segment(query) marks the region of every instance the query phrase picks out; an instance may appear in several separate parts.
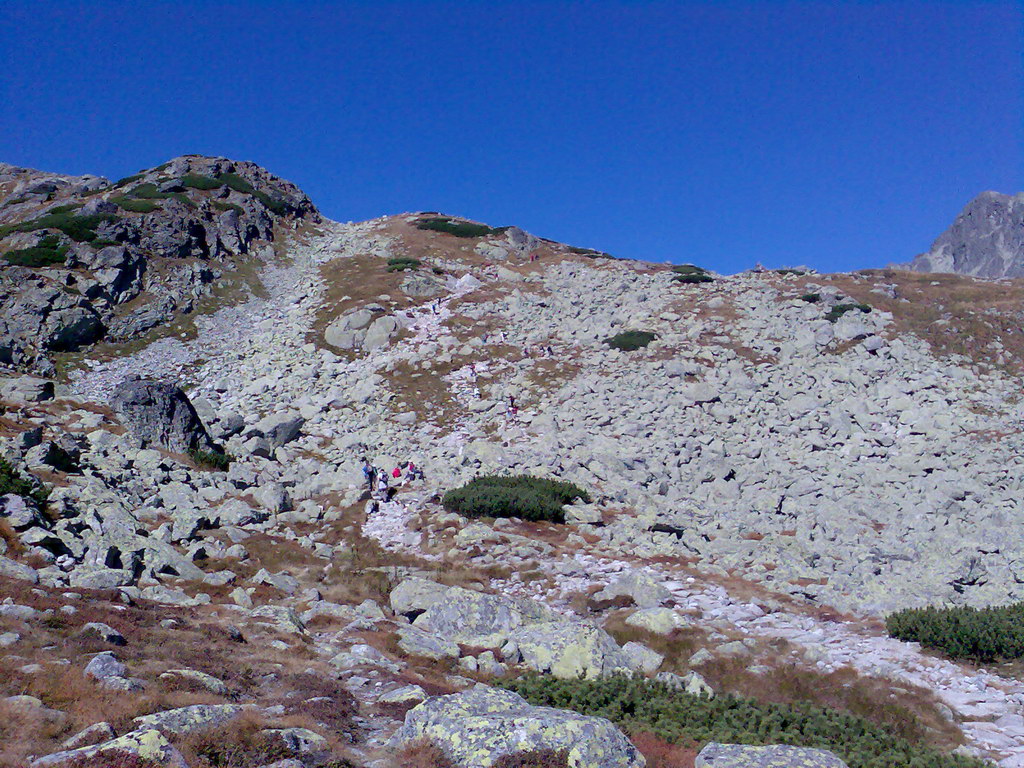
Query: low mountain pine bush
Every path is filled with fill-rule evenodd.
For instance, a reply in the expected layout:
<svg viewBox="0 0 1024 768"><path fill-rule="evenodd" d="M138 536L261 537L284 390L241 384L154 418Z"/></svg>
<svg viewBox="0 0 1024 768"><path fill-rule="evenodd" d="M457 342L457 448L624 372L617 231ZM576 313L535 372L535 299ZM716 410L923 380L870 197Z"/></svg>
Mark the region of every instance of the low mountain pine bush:
<svg viewBox="0 0 1024 768"><path fill-rule="evenodd" d="M430 230L452 235L457 237L468 238L482 237L503 232L506 228L494 228L484 225L463 221L458 221L442 216L421 219L416 222L416 228L423 230Z"/></svg>
<svg viewBox="0 0 1024 768"><path fill-rule="evenodd" d="M851 311L858 310L864 313L868 313L873 310L869 305L858 303L848 303L846 304L838 304L832 307L825 316L825 319L833 323L837 321L845 314Z"/></svg>
<svg viewBox="0 0 1024 768"><path fill-rule="evenodd" d="M906 609L889 615L886 619L886 627L891 636L900 640L917 642L926 647L940 651L952 657L988 662L1000 659L1015 659L1024 657L1024 602L1008 606L977 609L969 607Z"/></svg>
<svg viewBox="0 0 1024 768"><path fill-rule="evenodd" d="M643 331L626 331L603 340L605 343L614 348L624 351L633 351L645 347L651 343L656 337L654 333Z"/></svg>
<svg viewBox="0 0 1024 768"><path fill-rule="evenodd" d="M525 475L513 476L480 476L461 487L447 492L442 499L442 504L446 510L459 513L467 517L516 517L532 521L565 522L563 506L579 498L586 502L590 502L590 496L586 491L571 483Z"/></svg>
<svg viewBox="0 0 1024 768"><path fill-rule="evenodd" d="M726 695L709 698L687 694L651 680L618 676L595 680L560 680L546 676L529 675L497 683L522 696L532 704L573 710L583 714L607 718L630 733L650 733L670 743L686 743L701 747L710 741L756 745L782 744L832 750L852 768L888 768L892 766L912 766L916 768L982 768L988 764L969 757L944 753L899 737L882 727L844 711L819 707L810 703L787 704L761 703L749 698Z"/></svg>

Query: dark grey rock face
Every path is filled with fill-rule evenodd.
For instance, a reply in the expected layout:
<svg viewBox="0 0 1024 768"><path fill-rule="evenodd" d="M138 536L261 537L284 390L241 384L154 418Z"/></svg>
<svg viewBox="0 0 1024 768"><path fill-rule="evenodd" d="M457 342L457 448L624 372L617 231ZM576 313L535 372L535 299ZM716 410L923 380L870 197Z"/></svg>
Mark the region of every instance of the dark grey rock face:
<svg viewBox="0 0 1024 768"><path fill-rule="evenodd" d="M190 401L182 390L170 384L140 380L131 380L123 383L114 394L111 405L131 433L147 445L156 445L171 451L182 453L197 449L209 451L213 449L213 443Z"/></svg>
<svg viewBox="0 0 1024 768"><path fill-rule="evenodd" d="M248 256L264 257L272 252L269 244L297 220L320 220L316 207L299 188L252 163L202 156L184 156L114 184L95 176L60 176L0 163L0 363L46 374L53 373L45 355L52 351L73 351L98 340L125 341L190 310L233 265L234 258Z"/></svg>
<svg viewBox="0 0 1024 768"><path fill-rule="evenodd" d="M1009 195L986 191L977 196L960 213L950 228L936 239L929 251L916 257L908 266L911 270L922 272L949 272L987 278L1015 278L1024 276L1024 193Z"/></svg>

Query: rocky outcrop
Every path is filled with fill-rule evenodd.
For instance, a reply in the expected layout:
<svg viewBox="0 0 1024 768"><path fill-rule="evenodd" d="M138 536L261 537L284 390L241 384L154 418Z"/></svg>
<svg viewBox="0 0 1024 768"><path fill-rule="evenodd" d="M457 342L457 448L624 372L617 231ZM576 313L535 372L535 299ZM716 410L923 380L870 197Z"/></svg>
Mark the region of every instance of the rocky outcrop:
<svg viewBox="0 0 1024 768"><path fill-rule="evenodd" d="M186 453L197 450L209 451L214 449L213 443L189 399L180 388L162 382L134 380L124 382L115 392L111 405L122 421L136 438L142 441L143 447L156 446L179 453Z"/></svg>
<svg viewBox="0 0 1024 768"><path fill-rule="evenodd" d="M269 245L291 220L319 218L315 206L298 188L252 163L200 156L183 156L112 184L97 176L70 177L0 164L0 363L51 373L48 352L75 350L104 338L123 342L193 308L238 257L269 255Z"/></svg>
<svg viewBox="0 0 1024 768"><path fill-rule="evenodd" d="M1018 278L1024 276L1024 193L1009 195L986 191L977 196L962 210L948 230L937 238L928 252L917 256L907 267L912 270L922 272L950 272L986 278Z"/></svg>
<svg viewBox="0 0 1024 768"><path fill-rule="evenodd" d="M585 716L569 711L531 705L514 693L478 685L472 689L453 695L430 698L410 711L391 743L398 744L426 740L434 743L460 768L489 768L503 756L539 750L568 750L568 764L576 768L643 768L646 762L636 749L613 724L602 718Z"/></svg>

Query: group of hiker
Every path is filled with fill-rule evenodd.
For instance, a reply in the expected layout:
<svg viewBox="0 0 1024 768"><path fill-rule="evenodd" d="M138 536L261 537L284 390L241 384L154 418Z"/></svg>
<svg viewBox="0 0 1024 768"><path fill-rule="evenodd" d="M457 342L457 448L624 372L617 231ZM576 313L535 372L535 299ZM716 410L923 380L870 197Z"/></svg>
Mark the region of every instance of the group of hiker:
<svg viewBox="0 0 1024 768"><path fill-rule="evenodd" d="M394 491L392 485L399 486L417 480L421 480L424 476L422 470L410 460L396 466L390 472L382 468L373 466L365 456L362 463L362 470L367 487L373 497L388 501Z"/></svg>

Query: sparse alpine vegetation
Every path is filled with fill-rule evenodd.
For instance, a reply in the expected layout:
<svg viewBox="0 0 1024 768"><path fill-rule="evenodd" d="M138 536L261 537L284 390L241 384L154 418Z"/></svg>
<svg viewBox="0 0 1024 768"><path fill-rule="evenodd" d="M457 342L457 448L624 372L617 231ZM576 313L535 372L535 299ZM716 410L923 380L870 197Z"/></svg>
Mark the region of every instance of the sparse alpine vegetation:
<svg viewBox="0 0 1024 768"><path fill-rule="evenodd" d="M117 216L109 214L75 215L65 206L62 210L56 209L36 219L18 224L0 227L0 239L14 232L28 232L46 229L55 229L62 232L71 239L77 242L91 242L97 238L96 227L105 222L113 222L118 220Z"/></svg>
<svg viewBox="0 0 1024 768"><path fill-rule="evenodd" d="M643 348L647 346L656 339L656 334L645 331L632 330L623 332L608 338L604 339L604 343L613 348L623 351L632 351Z"/></svg>
<svg viewBox="0 0 1024 768"><path fill-rule="evenodd" d="M463 238L476 238L503 233L508 227L493 228L486 225L457 220L443 216L437 216L417 220L416 225L417 229L434 231Z"/></svg>
<svg viewBox="0 0 1024 768"><path fill-rule="evenodd" d="M686 264L673 267L674 279L678 282L685 284L698 284L702 283L713 282L714 278L703 268L692 264Z"/></svg>
<svg viewBox="0 0 1024 768"><path fill-rule="evenodd" d="M960 607L907 609L890 614L886 619L886 628L891 636L904 641L918 642L925 647L940 651L951 657L987 662L1003 659L1015 659L1024 657L1024 602L1007 606L983 608Z"/></svg>
<svg viewBox="0 0 1024 768"><path fill-rule="evenodd" d="M59 237L52 235L47 235L34 247L10 251L3 254L4 259L14 265L36 268L63 264L68 250L68 246L60 244Z"/></svg>
<svg viewBox="0 0 1024 768"><path fill-rule="evenodd" d="M530 675L500 682L502 686L520 695L532 704L573 710L585 714L607 718L630 733L651 733L668 742L701 745L710 741L756 745L785 744L832 750L852 768L887 768L891 766L913 766L917 768L981 768L987 764L965 756L942 753L899 737L864 719L839 710L822 708L809 703L789 704L761 703L749 698L726 695L711 699L677 691L662 683L641 678L614 677L597 680L561 680L546 676Z"/></svg>
<svg viewBox="0 0 1024 768"><path fill-rule="evenodd" d="M563 507L578 498L588 504L591 499L588 492L571 483L525 475L513 476L479 476L462 487L446 492L441 502L445 509L470 517L516 517L531 521L547 521L561 523L565 520Z"/></svg>
<svg viewBox="0 0 1024 768"><path fill-rule="evenodd" d="M0 458L0 496L12 494L30 499L41 506L45 503L49 492L42 486L36 486L32 482L21 477L7 460Z"/></svg>
<svg viewBox="0 0 1024 768"><path fill-rule="evenodd" d="M417 270L422 264L421 260L409 257L396 257L388 260L387 265L387 271L391 272L411 270Z"/></svg>
<svg viewBox="0 0 1024 768"><path fill-rule="evenodd" d="M842 316L848 312L858 310L863 313L868 313L873 310L869 305L860 303L844 303L834 305L825 316L825 319L833 323L837 322Z"/></svg>
<svg viewBox="0 0 1024 768"><path fill-rule="evenodd" d="M198 449L194 449L187 454L200 468L219 471L226 471L229 469L234 457L224 452L218 451L209 451Z"/></svg>

